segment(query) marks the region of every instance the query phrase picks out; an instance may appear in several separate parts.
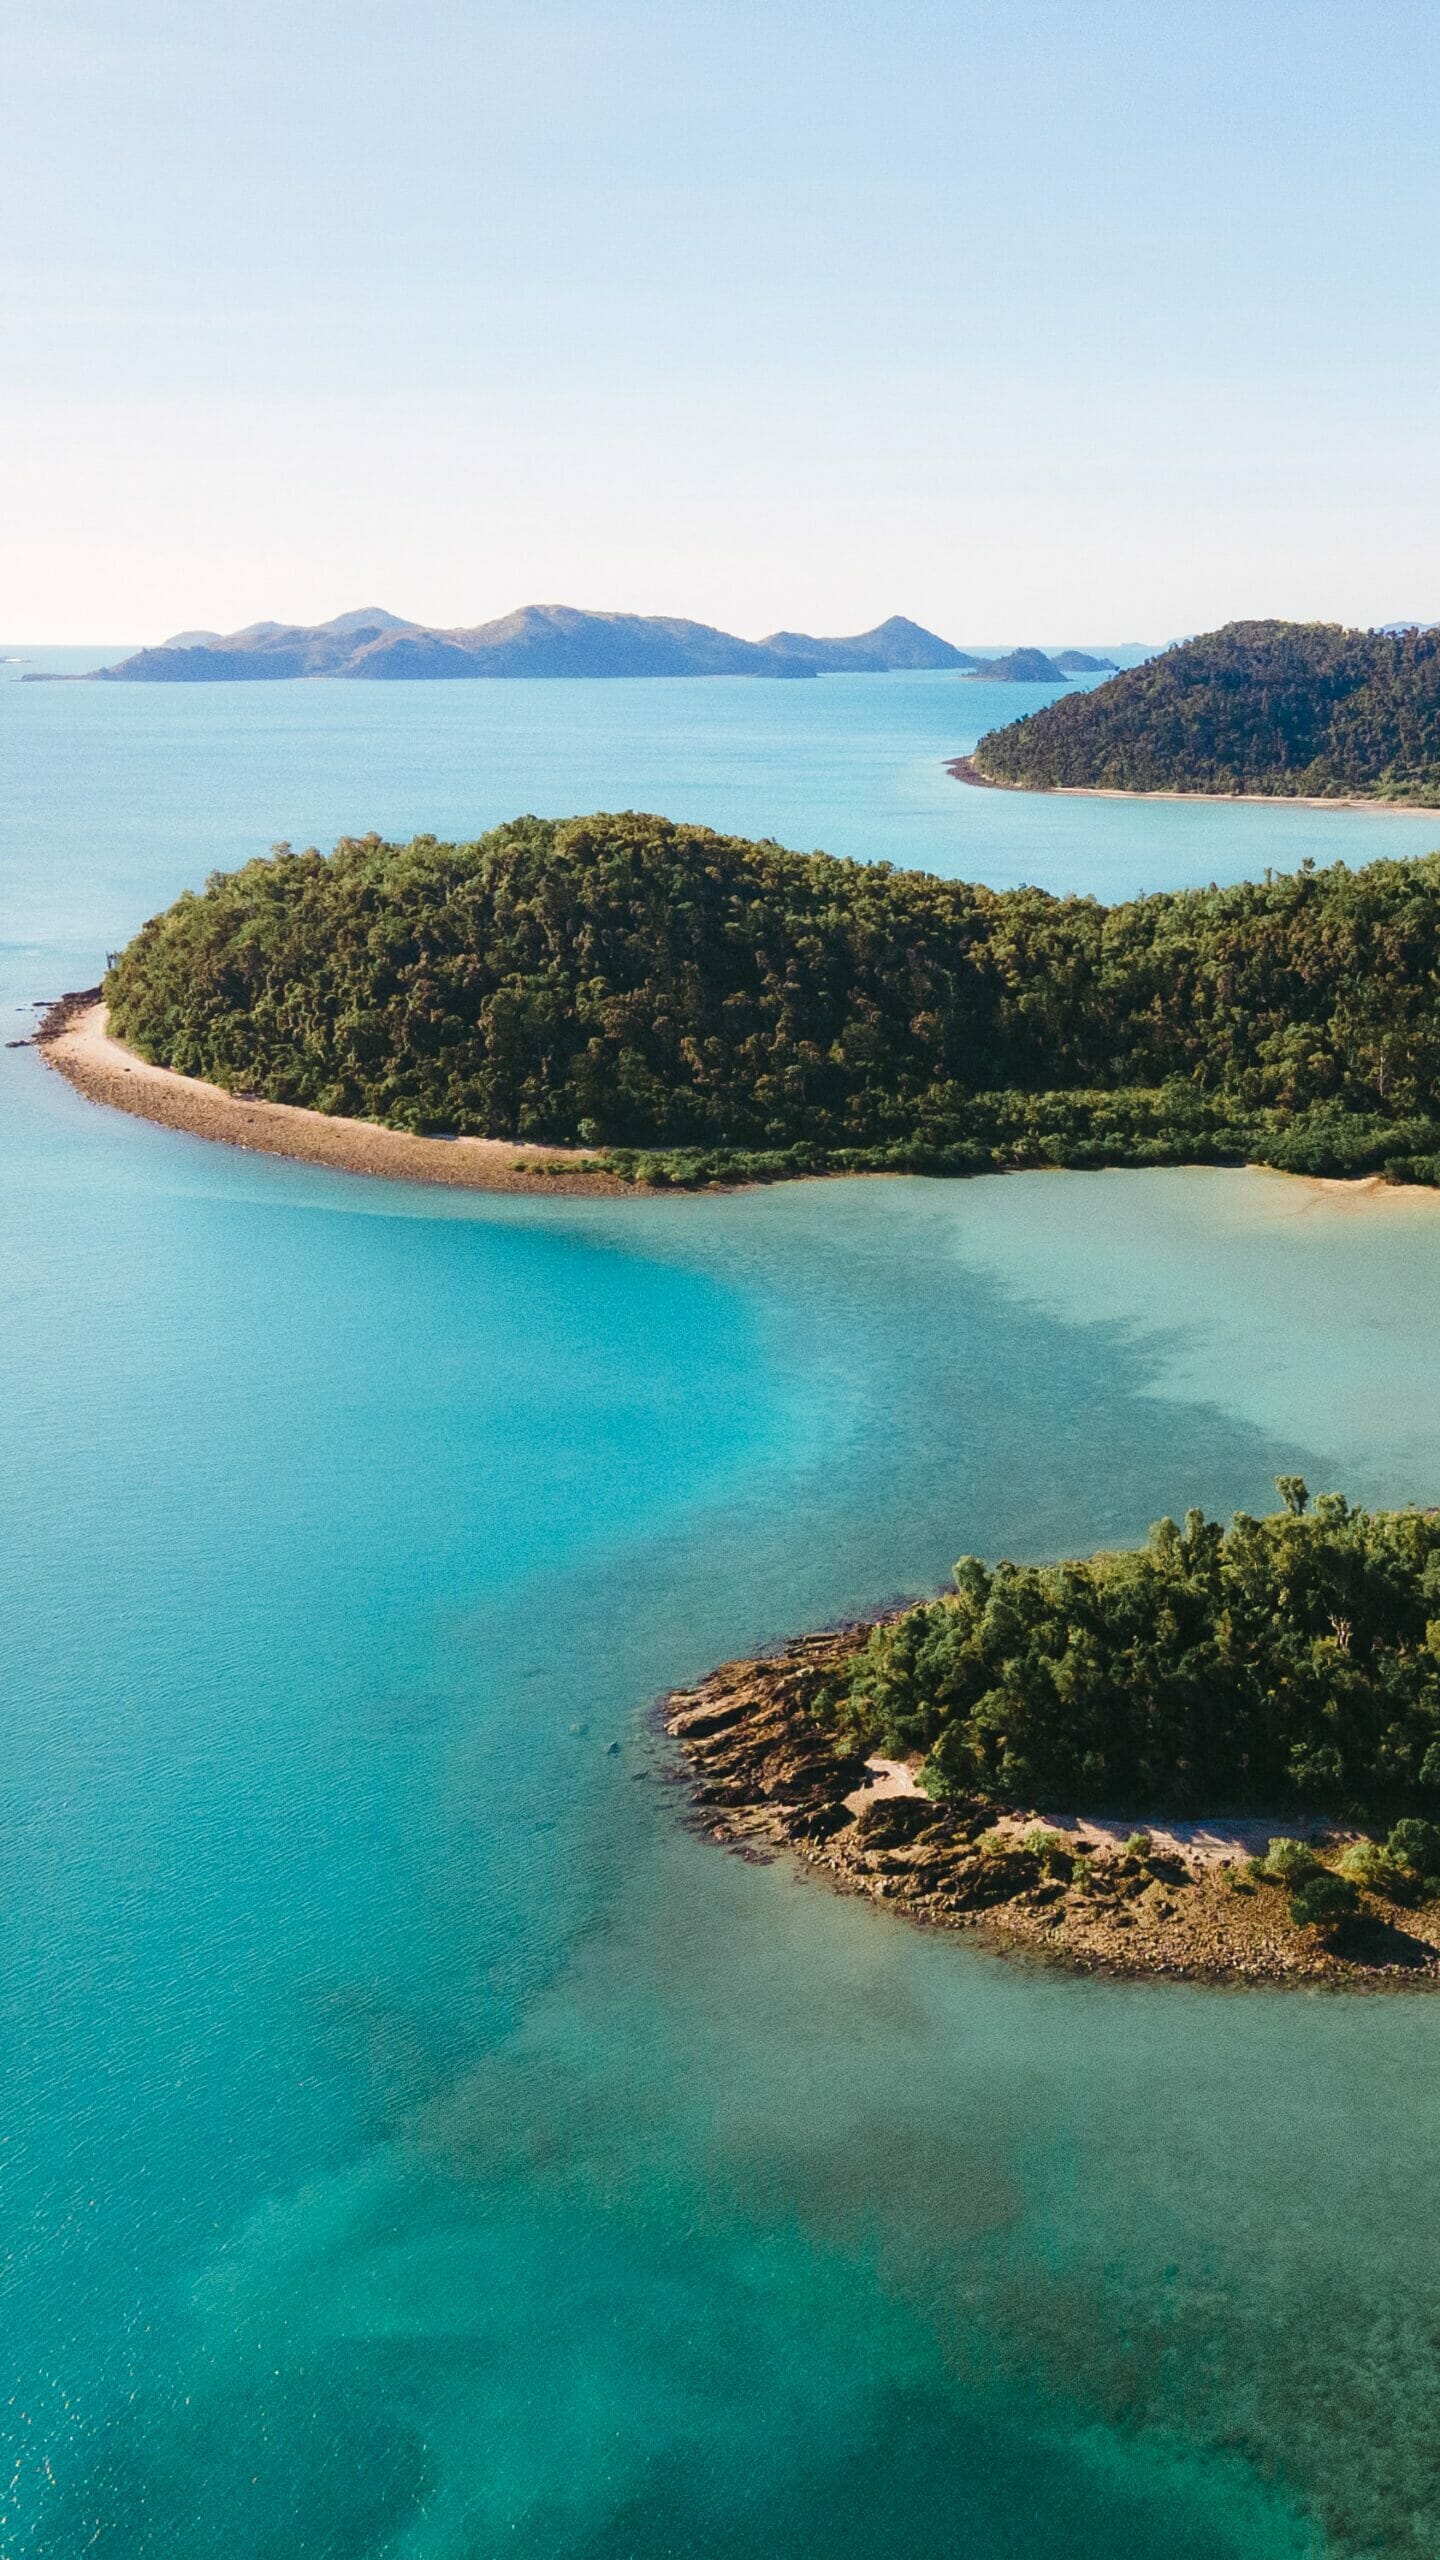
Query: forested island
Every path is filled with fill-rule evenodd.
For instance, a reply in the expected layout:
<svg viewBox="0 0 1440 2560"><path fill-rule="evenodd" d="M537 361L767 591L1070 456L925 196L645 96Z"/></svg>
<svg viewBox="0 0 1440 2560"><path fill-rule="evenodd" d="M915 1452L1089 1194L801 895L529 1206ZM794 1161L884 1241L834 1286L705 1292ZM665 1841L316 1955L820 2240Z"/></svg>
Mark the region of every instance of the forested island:
<svg viewBox="0 0 1440 2560"><path fill-rule="evenodd" d="M1180 644L1090 691L1076 692L981 738L971 758L956 760L961 775L1022 788L1378 799L1440 806L1440 628L1358 632L1337 625L1244 621Z"/></svg>
<svg viewBox="0 0 1440 2560"><path fill-rule="evenodd" d="M145 1059L236 1093L402 1130L592 1149L608 1175L676 1185L876 1169L962 1174L1012 1168L1256 1161L1291 1172L1440 1182L1440 855L1143 898L1115 907L1027 888L1010 892L740 840L634 813L555 821L521 818L470 844L345 839L330 856L282 848L183 897L142 929L105 979L112 1031Z"/></svg>
<svg viewBox="0 0 1440 2560"><path fill-rule="evenodd" d="M1039 649L1026 647L1017 649L971 667L970 673L975 679L1008 682L1063 684L1067 679L1067 671L1058 661ZM1090 666L1098 668L1101 661L1090 661ZM1084 672L1084 667L1073 671ZM1084 653L1066 653L1073 656Z"/></svg>
<svg viewBox="0 0 1440 2560"><path fill-rule="evenodd" d="M1274 1515L1237 1514L1227 1530L1197 1511L1155 1526L1146 1547L1043 1567L962 1557L951 1595L724 1669L667 1706L667 1722L695 1762L698 1808L719 1837L789 1844L831 1878L935 1923L986 1926L1086 1963L1220 1975L1440 1976L1440 1514L1413 1510L1371 1513L1285 1476Z"/></svg>

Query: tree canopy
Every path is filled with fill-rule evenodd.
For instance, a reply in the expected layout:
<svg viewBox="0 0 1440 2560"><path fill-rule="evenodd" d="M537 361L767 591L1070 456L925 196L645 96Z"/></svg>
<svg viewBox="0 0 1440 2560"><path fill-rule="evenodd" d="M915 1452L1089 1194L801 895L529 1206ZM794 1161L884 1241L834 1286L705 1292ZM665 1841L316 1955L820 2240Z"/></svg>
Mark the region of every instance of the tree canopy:
<svg viewBox="0 0 1440 2560"><path fill-rule="evenodd" d="M972 763L987 778L1032 788L1083 787L1123 790L1396 798L1440 804L1440 629L1369 633L1335 625L1240 621L1172 648L1092 691L1073 693L979 740Z"/></svg>
<svg viewBox="0 0 1440 2560"><path fill-rule="evenodd" d="M330 857L283 848L186 896L141 929L105 981L115 1032L153 1060L233 1089L406 1128L667 1152L671 1177L865 1163L976 1170L1004 1164L1096 1164L1257 1159L1293 1169L1437 1179L1440 1121L1440 855L1151 897L1108 909L1091 899L979 886L733 839L653 816L516 821L471 844L344 840Z"/></svg>
<svg viewBox="0 0 1440 2560"><path fill-rule="evenodd" d="M927 1755L925 1776L933 1791L1002 1804L1098 1811L1162 1808L1173 1815L1302 1807L1353 1815L1440 1807L1440 1515L1415 1511L1366 1513L1334 1493L1310 1502L1303 1482L1279 1479L1285 1508L1262 1519L1238 1513L1227 1531L1198 1511L1156 1525L1145 1548L1046 1566L960 1560L954 1596L909 1611L876 1629L855 1659L839 1714L868 1748Z"/></svg>

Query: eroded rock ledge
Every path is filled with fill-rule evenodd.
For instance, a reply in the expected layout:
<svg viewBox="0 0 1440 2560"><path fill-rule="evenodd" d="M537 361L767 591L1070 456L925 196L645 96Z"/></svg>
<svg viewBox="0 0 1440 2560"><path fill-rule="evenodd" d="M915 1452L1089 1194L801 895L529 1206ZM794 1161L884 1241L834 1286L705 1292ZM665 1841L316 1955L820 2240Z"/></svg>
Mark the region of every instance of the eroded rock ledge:
<svg viewBox="0 0 1440 2560"><path fill-rule="evenodd" d="M1440 1903L1412 1907L1367 1894L1363 1911L1328 1943L1290 1921L1285 1889L1249 1875L1243 1854L1192 1853L1168 1843L1137 1852L1110 1840L1085 1842L1092 1856L1052 1846L1040 1855L1025 1842L1035 1817L997 1813L994 1807L940 1804L918 1791L910 1774L844 1749L833 1731L828 1707L873 1621L803 1638L770 1657L725 1663L692 1691L674 1693L664 1702L664 1723L687 1755L697 1821L717 1840L742 1849L790 1852L832 1889L865 1894L920 1924L979 1930L996 1946L1028 1950L1082 1971L1239 1983L1327 1983L1337 1987L1433 1986L1440 1981Z"/></svg>

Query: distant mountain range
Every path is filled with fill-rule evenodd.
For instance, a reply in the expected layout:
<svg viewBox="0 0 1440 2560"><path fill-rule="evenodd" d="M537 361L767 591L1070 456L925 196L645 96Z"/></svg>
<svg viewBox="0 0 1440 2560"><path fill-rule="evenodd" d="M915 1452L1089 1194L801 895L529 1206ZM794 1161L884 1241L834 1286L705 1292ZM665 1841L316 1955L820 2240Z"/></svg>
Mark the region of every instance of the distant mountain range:
<svg viewBox="0 0 1440 2560"><path fill-rule="evenodd" d="M695 621L529 605L497 620L470 628L440 629L411 622L378 607L355 609L313 627L262 621L230 634L191 629L81 678L36 675L24 681L207 682L306 678L389 679L747 675L802 679L822 674L930 670L989 673L989 664L900 615L851 637L829 638L782 630L754 643ZM1069 673L1101 672L1110 662L1071 650L1052 660L1037 652L1018 652L1015 659L1039 660L1035 680L1062 682Z"/></svg>

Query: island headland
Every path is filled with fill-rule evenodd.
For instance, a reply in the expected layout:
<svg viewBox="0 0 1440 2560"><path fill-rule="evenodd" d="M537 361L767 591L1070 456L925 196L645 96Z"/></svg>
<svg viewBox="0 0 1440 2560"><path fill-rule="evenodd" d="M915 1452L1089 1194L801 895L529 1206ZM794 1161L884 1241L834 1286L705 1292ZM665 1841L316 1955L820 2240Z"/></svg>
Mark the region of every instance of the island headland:
<svg viewBox="0 0 1440 2560"><path fill-rule="evenodd" d="M1220 1981L1436 1986L1440 1978L1440 1596L1440 1516L1427 1512L1368 1513L1282 1477L1283 1510L1262 1520L1240 1513L1227 1532L1197 1512L1157 1524L1145 1549L1041 1568L960 1560L954 1595L795 1642L761 1659L728 1664L662 1708L690 1768L697 1825L749 1853L788 1849L822 1880L932 1926L980 1929L992 1940L1086 1969Z"/></svg>
<svg viewBox="0 0 1440 2560"><path fill-rule="evenodd" d="M1170 797L1195 794L1234 799L1279 797L1425 808L1440 807L1440 627L1360 632L1335 625L1239 621L1179 644L1089 690L1076 691L980 739L972 754L950 763L956 778L1020 789Z"/></svg>
<svg viewBox="0 0 1440 2560"><path fill-rule="evenodd" d="M1440 855L1139 899L1113 908L1032 890L1004 891L739 840L633 812L565 821L517 820L470 845L347 839L330 856L282 848L183 897L142 929L105 977L108 1030L131 1061L64 1025L45 1053L87 1091L177 1125L335 1163L348 1158L313 1119L369 1150L364 1168L417 1176L381 1135L426 1142L474 1177L477 1141L508 1150L515 1179L699 1186L820 1174L1254 1162L1295 1174L1440 1182Z"/></svg>
<svg viewBox="0 0 1440 2560"><path fill-rule="evenodd" d="M156 1065L110 1036L102 990L71 991L45 1010L34 1038L44 1060L87 1098L181 1133L249 1151L268 1153L351 1174L485 1192L539 1192L549 1197L623 1193L628 1186L585 1152L476 1137L448 1141L237 1093Z"/></svg>

